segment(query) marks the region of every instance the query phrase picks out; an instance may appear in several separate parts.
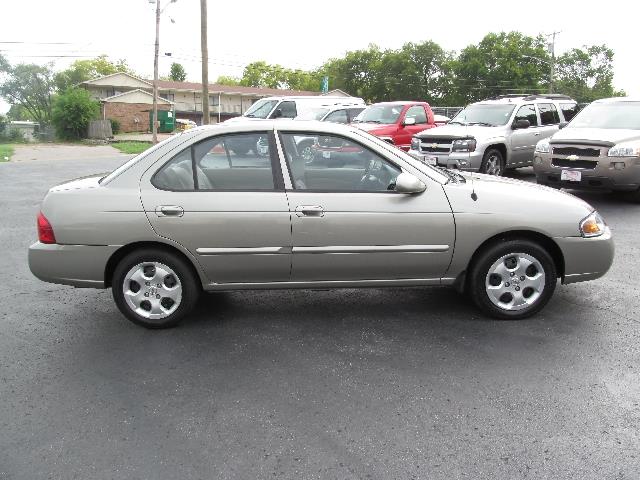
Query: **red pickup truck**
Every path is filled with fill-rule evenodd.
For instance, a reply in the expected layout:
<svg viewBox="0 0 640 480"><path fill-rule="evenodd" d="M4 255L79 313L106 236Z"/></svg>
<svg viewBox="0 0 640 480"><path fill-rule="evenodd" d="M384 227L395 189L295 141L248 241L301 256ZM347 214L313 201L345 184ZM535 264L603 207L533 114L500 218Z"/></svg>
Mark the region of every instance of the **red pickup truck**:
<svg viewBox="0 0 640 480"><path fill-rule="evenodd" d="M383 102L370 105L354 119L353 124L406 151L409 150L412 137L421 131L435 127L434 116L429 104L425 102L398 101L396 102Z"/></svg>

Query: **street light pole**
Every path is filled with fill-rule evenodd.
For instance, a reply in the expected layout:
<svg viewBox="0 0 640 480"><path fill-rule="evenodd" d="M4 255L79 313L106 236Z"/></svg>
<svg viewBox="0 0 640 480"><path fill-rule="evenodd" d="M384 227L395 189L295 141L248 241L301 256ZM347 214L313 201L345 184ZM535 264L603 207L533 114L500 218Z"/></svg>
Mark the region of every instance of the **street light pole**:
<svg viewBox="0 0 640 480"><path fill-rule="evenodd" d="M552 42L550 44L550 52L551 54L550 71L549 93L554 93L555 69L555 39L557 34L561 33L560 31L556 31L549 34L552 38Z"/></svg>
<svg viewBox="0 0 640 480"><path fill-rule="evenodd" d="M160 20L160 0L156 0L156 30L155 43L154 66L153 95L152 133L152 140L153 144L157 144L157 138L158 104L157 100L158 94L158 72L159 42Z"/></svg>

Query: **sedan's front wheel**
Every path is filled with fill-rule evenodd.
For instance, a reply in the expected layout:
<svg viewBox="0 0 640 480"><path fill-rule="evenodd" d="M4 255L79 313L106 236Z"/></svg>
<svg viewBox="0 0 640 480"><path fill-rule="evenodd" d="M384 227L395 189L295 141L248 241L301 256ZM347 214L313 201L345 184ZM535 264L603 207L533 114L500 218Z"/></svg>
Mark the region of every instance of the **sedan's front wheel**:
<svg viewBox="0 0 640 480"><path fill-rule="evenodd" d="M552 296L557 282L557 275L554 261L546 250L536 243L526 240L508 240L491 246L481 252L471 269L468 279L468 289L476 305L489 316L500 319L521 319L529 317L542 309Z"/></svg>
<svg viewBox="0 0 640 480"><path fill-rule="evenodd" d="M121 260L115 270L112 281L112 290L114 299L121 312L132 322L145 327L155 329L176 326L193 308L197 301L200 290L192 272L186 263L176 255L163 250L149 250L132 252Z"/></svg>

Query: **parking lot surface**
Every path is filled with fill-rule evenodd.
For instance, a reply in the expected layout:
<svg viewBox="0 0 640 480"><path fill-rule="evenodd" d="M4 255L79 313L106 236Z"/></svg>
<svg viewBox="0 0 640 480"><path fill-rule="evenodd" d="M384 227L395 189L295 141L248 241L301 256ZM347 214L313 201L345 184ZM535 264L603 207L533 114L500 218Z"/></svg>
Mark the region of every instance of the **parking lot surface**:
<svg viewBox="0 0 640 480"><path fill-rule="evenodd" d="M194 316L174 330L150 331L132 325L119 314L108 291L79 289L43 283L31 276L27 264L27 248L35 239L35 217L46 189L64 180L115 168L127 157L117 156L94 159L0 163L0 305L0 479L265 479L397 479L514 478L631 479L640 477L640 243L638 239L640 208L603 195L577 194L597 207L615 232L616 260L607 277L590 283L561 286L545 310L530 320L507 322L487 320L465 299L450 289L318 290L217 293L204 296ZM532 181L530 170L513 176Z"/></svg>

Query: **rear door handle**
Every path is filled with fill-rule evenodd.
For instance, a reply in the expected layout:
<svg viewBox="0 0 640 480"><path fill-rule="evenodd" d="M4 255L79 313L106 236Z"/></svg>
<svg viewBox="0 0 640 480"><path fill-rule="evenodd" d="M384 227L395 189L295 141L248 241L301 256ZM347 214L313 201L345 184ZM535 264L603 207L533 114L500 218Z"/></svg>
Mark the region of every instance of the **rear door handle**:
<svg viewBox="0 0 640 480"><path fill-rule="evenodd" d="M300 217L306 216L307 217L324 217L324 210L322 206L298 206L295 210L297 216Z"/></svg>
<svg viewBox="0 0 640 480"><path fill-rule="evenodd" d="M536 132L535 131L534 136L539 136L540 134L540 132Z"/></svg>
<svg viewBox="0 0 640 480"><path fill-rule="evenodd" d="M171 205L164 205L156 207L155 212L158 217L169 216L176 217L180 217L184 215L184 210L181 206Z"/></svg>

